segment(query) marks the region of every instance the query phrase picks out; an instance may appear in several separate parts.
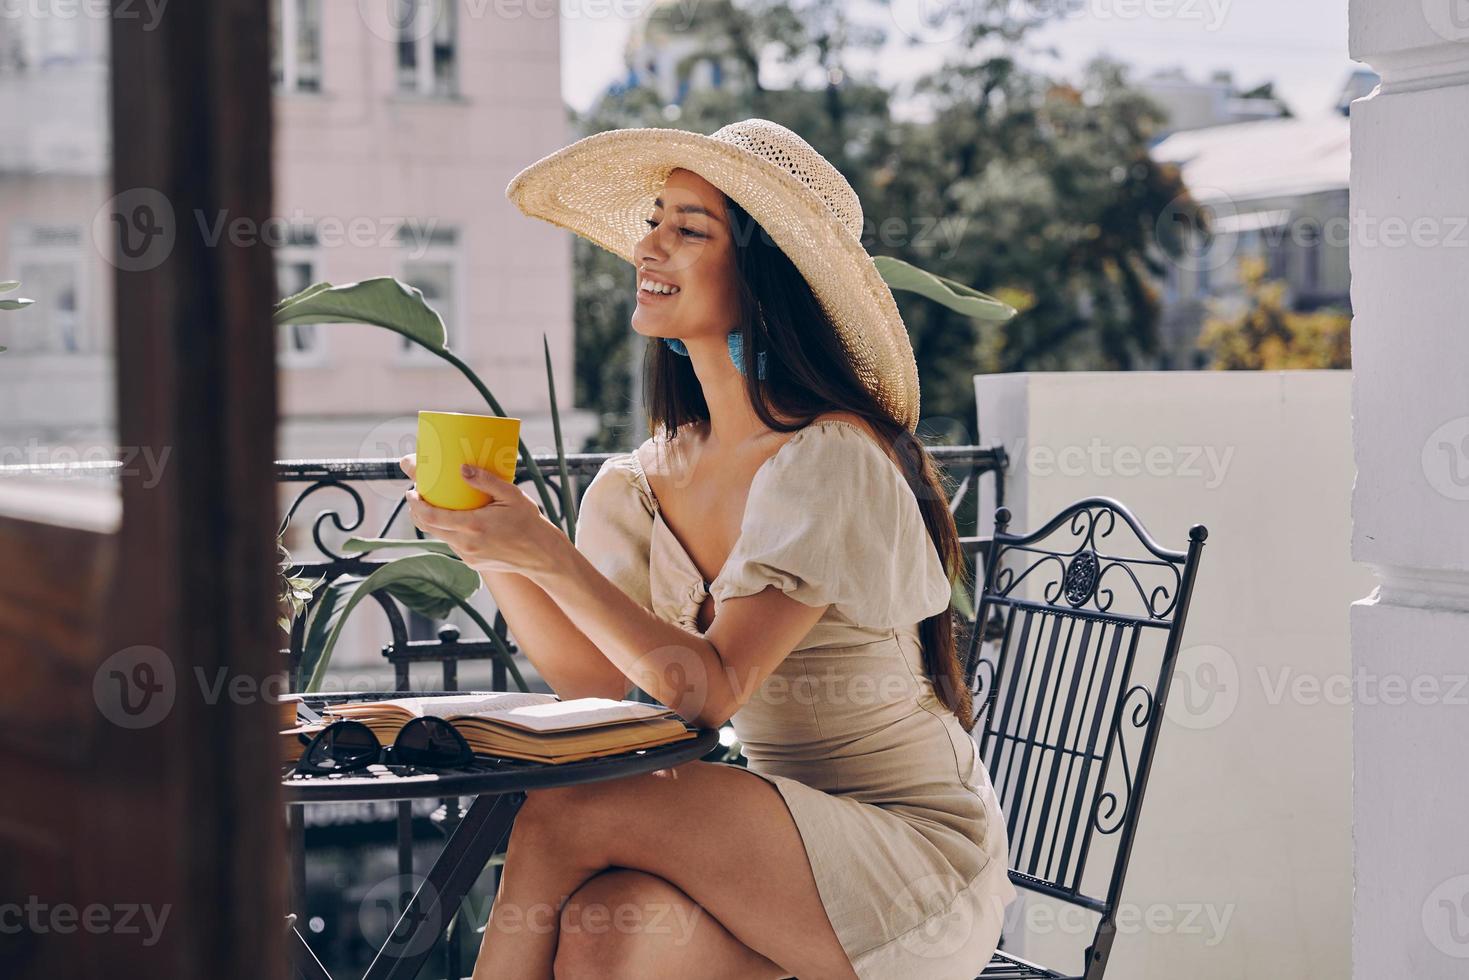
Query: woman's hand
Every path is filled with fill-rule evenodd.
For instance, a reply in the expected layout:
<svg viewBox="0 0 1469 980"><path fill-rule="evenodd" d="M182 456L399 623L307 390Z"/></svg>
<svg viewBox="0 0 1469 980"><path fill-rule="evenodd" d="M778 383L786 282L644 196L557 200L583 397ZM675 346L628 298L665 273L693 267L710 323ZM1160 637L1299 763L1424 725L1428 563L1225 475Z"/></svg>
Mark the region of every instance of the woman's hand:
<svg viewBox="0 0 1469 980"><path fill-rule="evenodd" d="M555 565L559 548L571 546L565 534L544 516L539 504L520 488L483 469L465 465L462 472L466 483L492 497L490 503L473 510L451 510L435 507L422 499L415 488L408 490L405 496L412 521L421 531L446 543L469 566L480 572L517 572L528 575ZM400 466L410 478L416 478L416 454L410 454L400 459Z"/></svg>

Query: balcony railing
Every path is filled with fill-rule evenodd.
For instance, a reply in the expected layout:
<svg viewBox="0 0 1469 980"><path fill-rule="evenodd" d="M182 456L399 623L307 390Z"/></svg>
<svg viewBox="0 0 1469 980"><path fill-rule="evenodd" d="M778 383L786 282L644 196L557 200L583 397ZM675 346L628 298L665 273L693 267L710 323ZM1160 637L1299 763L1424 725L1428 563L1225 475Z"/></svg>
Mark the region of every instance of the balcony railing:
<svg viewBox="0 0 1469 980"><path fill-rule="evenodd" d="M363 488L378 483L408 484L395 459L334 460L284 460L276 464L280 482L305 485L288 506L283 526L295 526L298 540L309 526L309 543L322 557L294 564L291 574L328 583L347 577L365 577L391 559L341 549L347 537L406 538L419 534L404 513L404 503L401 499L373 526ZM395 691L410 691L412 666L436 663L441 671L441 690L458 690L460 663L468 661L491 661L492 689L507 690L508 670L498 651L518 652L503 616L497 611L492 625L499 642L489 638L465 639L456 625L440 625L434 639L411 638L410 614L385 593L372 595L386 619L390 638L380 652L393 671ZM928 450L955 486L950 502L970 559L983 547L973 531L979 480L993 476L995 506L1003 504L1003 472L1008 459L1002 447L940 446ZM568 454L567 471L577 500L611 454ZM294 677L300 665L308 616L302 615L294 623L287 652L288 667ZM533 457L555 496L560 494L560 476L555 455ZM530 484L525 466L517 467L516 483Z"/></svg>

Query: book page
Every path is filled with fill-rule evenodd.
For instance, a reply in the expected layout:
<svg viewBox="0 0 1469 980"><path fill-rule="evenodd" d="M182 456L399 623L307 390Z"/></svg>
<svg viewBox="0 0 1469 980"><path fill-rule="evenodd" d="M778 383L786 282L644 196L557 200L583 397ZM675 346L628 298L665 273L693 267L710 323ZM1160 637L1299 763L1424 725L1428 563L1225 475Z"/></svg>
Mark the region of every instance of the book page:
<svg viewBox="0 0 1469 980"><path fill-rule="evenodd" d="M634 701L587 697L563 701L523 706L499 706L492 710L476 712L477 716L497 721L533 732L546 733L597 727L671 715L673 710L663 706Z"/></svg>
<svg viewBox="0 0 1469 980"><path fill-rule="evenodd" d="M557 697L553 694L531 692L483 692L458 695L414 698L410 697L376 702L363 702L332 706L327 710L346 716L391 713L405 713L412 717L436 716L445 719L460 715L473 716L496 710L511 709L557 702Z"/></svg>

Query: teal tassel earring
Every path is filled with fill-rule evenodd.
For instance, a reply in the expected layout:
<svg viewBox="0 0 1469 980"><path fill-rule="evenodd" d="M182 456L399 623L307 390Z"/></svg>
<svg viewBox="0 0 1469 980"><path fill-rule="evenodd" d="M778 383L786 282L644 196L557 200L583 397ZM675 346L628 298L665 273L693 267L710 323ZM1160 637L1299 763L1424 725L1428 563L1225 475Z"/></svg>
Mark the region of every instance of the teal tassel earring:
<svg viewBox="0 0 1469 980"><path fill-rule="evenodd" d="M743 343L740 334L732 331L727 338L727 343L730 356L736 367L741 373L745 373L743 353ZM662 338L664 343L677 354L688 357L686 345L679 338ZM757 378L764 380L767 376L767 352L759 351L757 357Z"/></svg>

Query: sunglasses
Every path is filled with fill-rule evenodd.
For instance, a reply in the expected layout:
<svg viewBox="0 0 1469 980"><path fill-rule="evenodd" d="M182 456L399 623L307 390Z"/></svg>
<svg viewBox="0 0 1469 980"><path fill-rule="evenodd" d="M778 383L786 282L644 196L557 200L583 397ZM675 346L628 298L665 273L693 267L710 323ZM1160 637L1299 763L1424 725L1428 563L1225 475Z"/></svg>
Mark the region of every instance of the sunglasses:
<svg viewBox="0 0 1469 980"><path fill-rule="evenodd" d="M380 763L427 768L453 768L465 766L473 761L473 752L461 734L442 718L420 717L411 720L401 729L391 746L384 747L366 724L353 720L338 720L316 734L307 745L295 767L294 773L304 775L324 775L361 770Z"/></svg>

